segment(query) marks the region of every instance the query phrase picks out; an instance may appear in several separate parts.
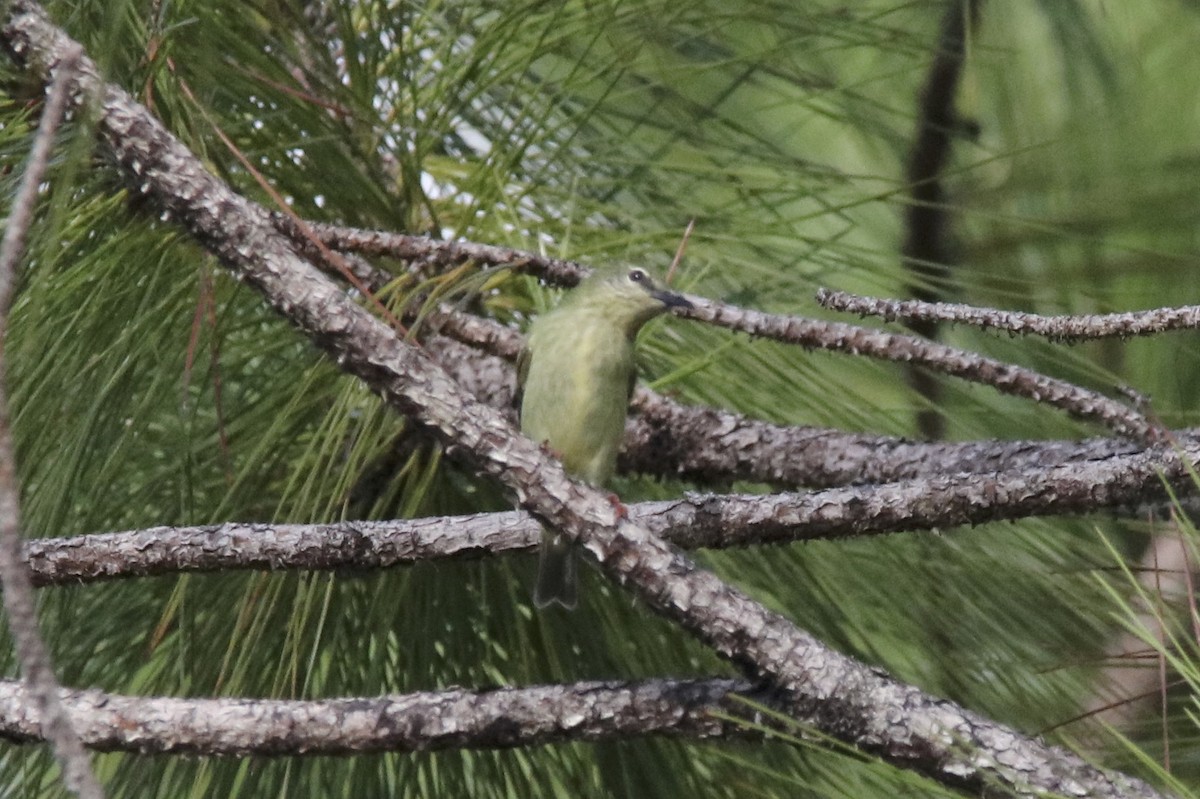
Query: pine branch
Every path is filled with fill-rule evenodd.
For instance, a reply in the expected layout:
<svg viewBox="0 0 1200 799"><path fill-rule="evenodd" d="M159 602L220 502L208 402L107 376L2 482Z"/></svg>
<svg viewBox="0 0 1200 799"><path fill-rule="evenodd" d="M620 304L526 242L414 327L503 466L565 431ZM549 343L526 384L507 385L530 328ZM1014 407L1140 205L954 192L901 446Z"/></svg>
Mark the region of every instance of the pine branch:
<svg viewBox="0 0 1200 799"><path fill-rule="evenodd" d="M629 587L648 607L679 624L755 680L772 686L772 703L802 723L944 783L969 790L1031 795L1052 791L1091 794L1096 797L1157 795L1147 784L1095 768L1073 754L1046 745L964 709L896 681L823 645L786 619L700 569L641 526L621 517L604 493L569 479L560 466L519 434L496 411L469 399L449 376L415 348L402 341L296 253L267 216L204 170L199 161L121 89L102 83L90 61L82 64L80 87L103 98L96 132L134 190L165 212L341 365L384 396L387 402L440 437L452 453L513 490L525 508L589 552L607 576ZM30 0L11 0L0 37L17 64L44 81L50 63L72 42Z"/></svg>
<svg viewBox="0 0 1200 799"><path fill-rule="evenodd" d="M1127 440L1096 438L1079 441L1018 441L914 442L899 437L852 433L828 428L778 425L720 409L682 406L653 393L638 391L632 404L637 414L628 422L620 464L625 471L654 475L679 477L711 485L742 478L785 487L805 486L819 488L853 484L885 483L917 477L965 472L996 472L1135 454L1144 448ZM1188 430L1172 433L1181 444L1196 441L1200 432Z"/></svg>
<svg viewBox="0 0 1200 799"><path fill-rule="evenodd" d="M880 317L887 321L904 320L932 320L965 324L985 329L999 330L1018 335L1037 335L1056 341L1071 342L1094 339L1151 335L1174 331L1200 328L1200 306L1167 307L1155 309L1107 314L1049 316L1030 313L977 307L961 304L878 299L823 288L818 290L816 299L824 307L841 312Z"/></svg>
<svg viewBox="0 0 1200 799"><path fill-rule="evenodd" d="M886 360L926 366L942 373L990 386L1001 392L1045 403L1077 417L1101 423L1119 434L1147 443L1160 441L1162 431L1138 412L1116 401L1064 381L1042 375L1034 371L928 340L833 322L825 322L746 309L689 295L693 308L678 314L730 329L808 347L846 352Z"/></svg>
<svg viewBox="0 0 1200 799"><path fill-rule="evenodd" d="M190 699L121 696L94 690L65 690L59 695L88 747L96 750L160 754L263 756L306 756L457 749L495 749L578 741L624 740L644 736L667 736L700 739L762 737L744 723L716 716L746 717L748 708L732 695L755 695L749 683L723 679L702 680L648 680L637 682L598 682L472 691L456 689L389 696L318 700ZM42 716L25 688L16 681L0 680L0 737L19 743L43 740Z"/></svg>
<svg viewBox="0 0 1200 799"><path fill-rule="evenodd" d="M808 493L743 496L700 496L627 505L628 520L684 549L723 548L947 528L1038 516L1086 514L1132 508L1167 499L1167 484L1182 492L1192 485L1186 467L1170 449L1052 467L1035 467L998 474L962 474ZM58 585L182 572L245 569L299 569L314 570L387 568L426 560L476 558L535 549L541 526L525 512L505 512L381 522L360 521L310 525L261 523L161 528L30 541L24 549L37 585ZM1200 443L1178 452L1189 462L1200 460Z"/></svg>

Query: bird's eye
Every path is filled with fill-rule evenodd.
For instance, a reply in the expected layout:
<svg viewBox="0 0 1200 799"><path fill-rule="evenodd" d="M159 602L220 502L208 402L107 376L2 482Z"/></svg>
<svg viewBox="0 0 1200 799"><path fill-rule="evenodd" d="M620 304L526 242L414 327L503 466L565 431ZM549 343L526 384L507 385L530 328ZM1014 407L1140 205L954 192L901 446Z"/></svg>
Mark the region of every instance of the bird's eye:
<svg viewBox="0 0 1200 799"><path fill-rule="evenodd" d="M629 280L634 283L639 283L643 281L647 278L646 272L640 269L632 269L627 276Z"/></svg>

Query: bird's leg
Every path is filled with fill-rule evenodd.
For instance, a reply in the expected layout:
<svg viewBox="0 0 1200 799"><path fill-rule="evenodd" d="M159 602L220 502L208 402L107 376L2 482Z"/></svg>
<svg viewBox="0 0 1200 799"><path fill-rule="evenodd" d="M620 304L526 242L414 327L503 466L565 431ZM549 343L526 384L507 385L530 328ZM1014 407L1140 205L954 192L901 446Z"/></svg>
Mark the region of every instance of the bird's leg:
<svg viewBox="0 0 1200 799"><path fill-rule="evenodd" d="M561 463L564 455L550 446L548 441L543 440L539 445L539 449L545 454L553 458Z"/></svg>

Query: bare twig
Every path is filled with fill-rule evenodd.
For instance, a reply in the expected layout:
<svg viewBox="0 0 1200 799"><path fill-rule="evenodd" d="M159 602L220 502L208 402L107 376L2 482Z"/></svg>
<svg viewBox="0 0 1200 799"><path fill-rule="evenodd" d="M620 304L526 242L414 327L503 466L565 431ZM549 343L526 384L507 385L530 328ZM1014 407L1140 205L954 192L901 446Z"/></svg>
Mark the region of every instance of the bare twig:
<svg viewBox="0 0 1200 799"><path fill-rule="evenodd" d="M62 766L65 785L77 795L90 799L104 796L66 707L59 701L59 688L48 649L40 636L33 585L21 551L21 525L19 495L9 417L7 391L7 328L18 262L37 201L38 188L47 167L54 139L62 120L83 50L73 43L59 52L44 108L25 169L0 244L0 352L0 581L3 585L3 601L18 658L32 703L46 723L46 736Z"/></svg>
<svg viewBox="0 0 1200 799"><path fill-rule="evenodd" d="M559 285L573 286L589 274L590 270L572 261L550 258L512 248L469 242L454 242L425 236L404 234L387 231L367 230L307 221L306 226L327 247L372 256L387 256L418 264L446 268L472 262L483 267L506 267L539 275ZM305 236L294 220L276 213L272 218L276 227L291 238Z"/></svg>
<svg viewBox="0 0 1200 799"><path fill-rule="evenodd" d="M100 81L92 64L83 62L81 84L104 97L97 131L122 171L149 202L168 212L213 254L341 365L381 394L387 402L441 438L451 452L515 491L522 506L589 552L606 575L630 588L649 608L676 622L753 679L771 686L771 703L817 730L877 754L898 766L918 770L944 783L974 791L993 790L1029 796L1049 791L1087 793L1100 797L1158 795L1142 781L1096 768L1079 758L892 679L825 646L787 620L704 571L641 526L620 515L605 493L569 479L559 463L513 429L498 412L469 399L453 380L418 350L408 345L300 257L261 210L233 193L124 91ZM69 41L31 0L10 0L0 37L17 64L44 79L48 63Z"/></svg>
<svg viewBox="0 0 1200 799"><path fill-rule="evenodd" d="M1067 342L1093 339L1150 335L1173 331L1200 328L1200 306L1169 307L1109 314L1051 316L949 303L934 303L878 299L822 288L816 295L818 303L829 309L867 316L878 316L888 321L924 319L966 324L984 329L994 329L1020 335L1034 335Z"/></svg>
<svg viewBox="0 0 1200 799"><path fill-rule="evenodd" d="M892 361L925 365L943 373L991 386L999 391L1045 403L1079 417L1101 423L1118 433L1148 443L1159 441L1162 432L1159 427L1134 410L1116 401L1067 382L1048 377L1031 370L923 339L832 322L821 322L800 317L775 315L737 307L689 295L693 308L676 312L680 315L755 335L810 347L844 352Z"/></svg>
<svg viewBox="0 0 1200 799"><path fill-rule="evenodd" d="M542 745L554 742L620 740L649 735L693 738L762 737L746 725L728 717L747 717L748 706L733 698L733 694L755 696L754 689L746 682L723 679L701 680L649 680L637 682L595 682L475 691L456 689L371 698L308 700L190 699L121 696L92 690L61 692L61 701L71 708L87 746L100 751L210 755L306 756L376 752L409 752L455 749L491 749ZM20 683L0 680L0 736L20 743L45 737L40 713Z"/></svg>

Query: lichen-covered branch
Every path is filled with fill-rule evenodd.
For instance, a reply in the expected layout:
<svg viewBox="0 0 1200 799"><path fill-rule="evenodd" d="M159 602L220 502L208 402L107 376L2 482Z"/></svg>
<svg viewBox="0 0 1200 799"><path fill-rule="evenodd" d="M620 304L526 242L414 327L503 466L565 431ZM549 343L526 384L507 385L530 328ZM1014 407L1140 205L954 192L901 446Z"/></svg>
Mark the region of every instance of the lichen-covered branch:
<svg viewBox="0 0 1200 799"><path fill-rule="evenodd" d="M102 751L123 751L150 754L305 756L378 752L412 752L451 749L496 749L564 742L618 740L650 735L694 738L761 737L761 733L730 718L750 715L733 694L756 696L748 683L725 679L702 680L650 680L638 682L597 682L473 691L457 689L368 698L311 700L195 699L121 696L93 690L61 691L61 698L88 747ZM0 681L0 737L17 743L44 739L41 715L23 687L14 681Z"/></svg>
<svg viewBox="0 0 1200 799"><path fill-rule="evenodd" d="M683 406L651 392L638 392L633 400L636 413L628 423L620 466L629 472L686 478L708 485L718 485L737 479L748 479L780 486L821 488L855 484L884 483L924 476L965 472L995 472L1104 458L1143 451L1141 446L1125 439L1095 438L1082 441L1010 441L916 442L899 437L854 433L826 428L778 425L721 409ZM1181 443L1197 440L1194 431L1172 433Z"/></svg>

